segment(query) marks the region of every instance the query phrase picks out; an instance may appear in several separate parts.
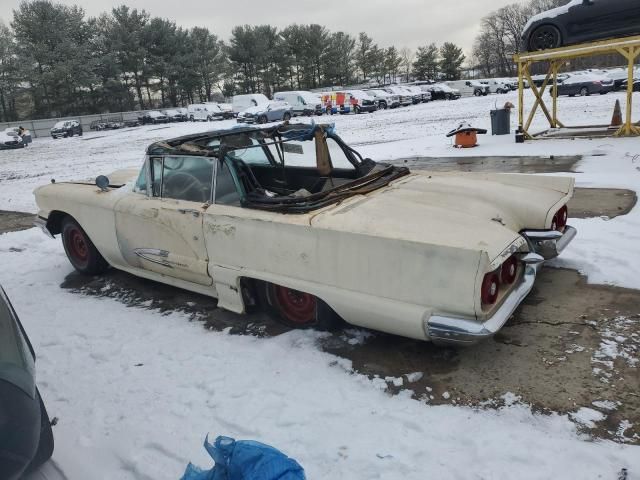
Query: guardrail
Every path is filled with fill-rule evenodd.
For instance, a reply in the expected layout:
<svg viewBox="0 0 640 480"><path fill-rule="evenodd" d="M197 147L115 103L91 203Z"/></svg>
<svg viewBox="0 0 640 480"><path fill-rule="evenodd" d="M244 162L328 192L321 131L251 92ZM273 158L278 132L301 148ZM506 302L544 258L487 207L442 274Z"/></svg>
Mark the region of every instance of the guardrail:
<svg viewBox="0 0 640 480"><path fill-rule="evenodd" d="M88 131L92 122L98 120L116 119L119 121L134 120L141 116L146 112L152 110L140 110L138 111L117 112L111 113L64 117L33 120L26 120L15 122L6 122L0 123L0 130L4 130L5 128L22 126L30 131L32 137L46 137L50 135L50 130L56 122L67 120L79 120L84 131Z"/></svg>

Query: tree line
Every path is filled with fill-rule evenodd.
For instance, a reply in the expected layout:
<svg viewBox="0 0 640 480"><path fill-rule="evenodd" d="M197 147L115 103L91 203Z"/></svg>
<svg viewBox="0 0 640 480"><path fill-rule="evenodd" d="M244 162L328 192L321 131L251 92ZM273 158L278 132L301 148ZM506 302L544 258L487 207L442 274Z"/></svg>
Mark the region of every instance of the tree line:
<svg viewBox="0 0 640 480"><path fill-rule="evenodd" d="M6 122L26 118L38 118L177 106L245 93L261 92L268 95L283 89L311 89L371 81L388 83L402 79L459 78L465 58L460 47L448 42L439 47L433 44L419 48L415 53L406 48L382 47L364 32L356 36L343 32L333 32L320 24L291 25L281 30L268 24L235 26L227 42L204 27L183 28L171 20L155 17L146 12L123 5L89 19L81 7L53 3L49 0L31 0L22 2L14 12L10 25L0 24L0 118Z"/></svg>

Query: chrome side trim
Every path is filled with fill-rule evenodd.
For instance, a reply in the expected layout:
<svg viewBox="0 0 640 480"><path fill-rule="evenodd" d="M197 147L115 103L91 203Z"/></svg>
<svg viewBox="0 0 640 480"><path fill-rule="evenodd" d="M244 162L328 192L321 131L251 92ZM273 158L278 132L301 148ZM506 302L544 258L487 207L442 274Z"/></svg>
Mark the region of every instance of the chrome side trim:
<svg viewBox="0 0 640 480"><path fill-rule="evenodd" d="M33 225L39 228L49 237L53 239L55 238L54 236L49 230L47 226L47 220L42 218L38 216L36 216L33 222Z"/></svg>
<svg viewBox="0 0 640 480"><path fill-rule="evenodd" d="M505 324L532 289L534 285L538 270L542 267L543 259L535 254L528 254L522 259L525 264L525 270L521 281L507 297L492 317L483 322L479 322L475 319L433 315L424 320L424 327L429 340L436 344L447 345L469 346L477 343L496 334Z"/></svg>
<svg viewBox="0 0 640 480"><path fill-rule="evenodd" d="M164 250L144 248L134 250L135 255L150 262L164 266L170 268L174 268L167 260L162 260L169 257L169 252Z"/></svg>
<svg viewBox="0 0 640 480"><path fill-rule="evenodd" d="M539 254L546 260L552 259L558 256L575 237L577 233L576 229L570 226L566 226L564 233L556 231L524 231L520 233L528 242L530 250Z"/></svg>

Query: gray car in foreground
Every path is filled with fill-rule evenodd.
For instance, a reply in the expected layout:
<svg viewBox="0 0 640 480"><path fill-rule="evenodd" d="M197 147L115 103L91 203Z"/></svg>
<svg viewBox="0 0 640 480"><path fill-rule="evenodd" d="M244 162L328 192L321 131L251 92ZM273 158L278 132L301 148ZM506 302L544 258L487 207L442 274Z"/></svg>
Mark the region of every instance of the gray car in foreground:
<svg viewBox="0 0 640 480"><path fill-rule="evenodd" d="M5 480L16 480L23 479L25 474L38 468L52 456L54 445L53 433L47 412L35 382L35 352L16 314L3 289L0 286L0 479Z"/></svg>

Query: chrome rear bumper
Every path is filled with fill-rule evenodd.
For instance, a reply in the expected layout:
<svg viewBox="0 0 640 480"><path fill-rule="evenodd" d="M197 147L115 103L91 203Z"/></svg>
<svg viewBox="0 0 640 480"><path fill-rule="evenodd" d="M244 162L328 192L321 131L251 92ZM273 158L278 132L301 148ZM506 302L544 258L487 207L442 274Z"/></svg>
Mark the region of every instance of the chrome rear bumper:
<svg viewBox="0 0 640 480"><path fill-rule="evenodd" d="M525 264L525 270L521 281L507 297L492 317L483 322L477 320L433 315L425 321L425 331L430 340L436 344L466 346L477 343L496 334L503 326L533 288L538 271L544 262L544 258L537 254L531 253L524 256L522 260Z"/></svg>
<svg viewBox="0 0 640 480"><path fill-rule="evenodd" d="M546 261L557 257L575 237L577 233L576 229L570 226L566 226L563 233L556 231L525 231L521 233L529 244L530 250L542 256Z"/></svg>
<svg viewBox="0 0 640 480"><path fill-rule="evenodd" d="M521 258L525 265L525 269L522 280L507 297L492 317L483 322L473 319L432 315L423 321L426 334L431 341L438 344L466 346L477 343L496 334L505 324L532 289L538 272L545 260L556 258L576 236L577 230L570 226L566 226L564 232L552 231L525 231L521 233L528 243L530 253Z"/></svg>

